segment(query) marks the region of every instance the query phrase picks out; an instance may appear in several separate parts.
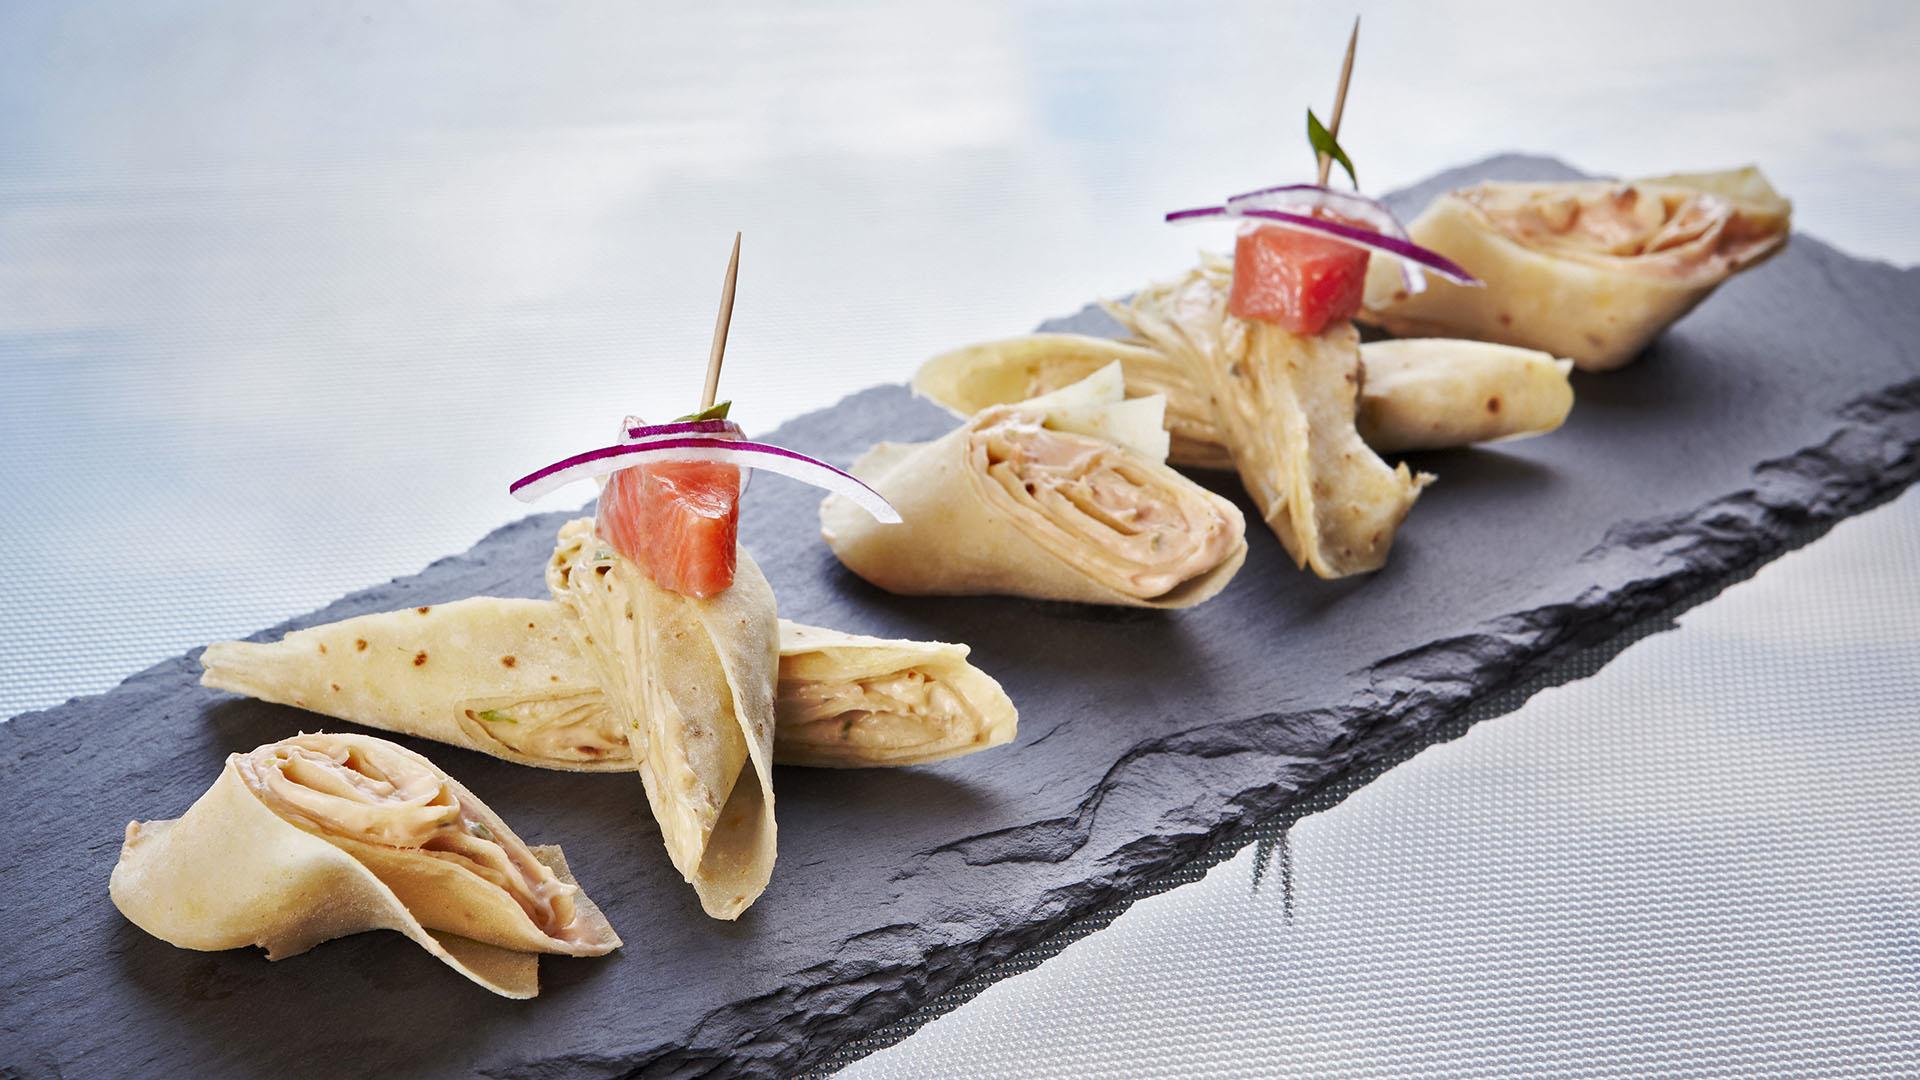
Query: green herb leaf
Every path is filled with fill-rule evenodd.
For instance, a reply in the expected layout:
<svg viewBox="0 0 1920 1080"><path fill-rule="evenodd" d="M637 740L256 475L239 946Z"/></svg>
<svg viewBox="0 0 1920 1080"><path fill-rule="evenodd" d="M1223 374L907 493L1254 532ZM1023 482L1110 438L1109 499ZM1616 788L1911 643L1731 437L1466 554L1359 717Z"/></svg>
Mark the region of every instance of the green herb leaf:
<svg viewBox="0 0 1920 1080"><path fill-rule="evenodd" d="M674 422L696 422L708 420L722 420L727 418L732 403L728 400L719 402L704 410L677 418Z"/></svg>
<svg viewBox="0 0 1920 1080"><path fill-rule="evenodd" d="M469 832L476 837L488 840L494 840L495 836L488 826L480 822L471 822L469 825Z"/></svg>
<svg viewBox="0 0 1920 1080"><path fill-rule="evenodd" d="M518 722L516 718L496 710L483 710L478 715L479 720L489 723L499 723L514 724Z"/></svg>
<svg viewBox="0 0 1920 1080"><path fill-rule="evenodd" d="M1309 141L1316 155L1325 154L1342 166L1356 190L1358 186L1354 166L1346 153L1338 144L1335 138L1309 108L1307 115L1307 128Z"/></svg>

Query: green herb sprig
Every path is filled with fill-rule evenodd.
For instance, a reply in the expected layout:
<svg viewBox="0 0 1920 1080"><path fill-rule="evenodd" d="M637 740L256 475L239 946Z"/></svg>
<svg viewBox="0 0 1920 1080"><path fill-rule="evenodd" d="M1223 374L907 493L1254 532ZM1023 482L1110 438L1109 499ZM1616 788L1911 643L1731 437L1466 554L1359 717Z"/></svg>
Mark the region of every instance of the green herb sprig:
<svg viewBox="0 0 1920 1080"><path fill-rule="evenodd" d="M1342 166L1357 191L1358 185L1353 164L1346 152L1340 147L1335 137L1321 122L1309 107L1307 114L1307 132L1310 144L1316 155L1324 154Z"/></svg>

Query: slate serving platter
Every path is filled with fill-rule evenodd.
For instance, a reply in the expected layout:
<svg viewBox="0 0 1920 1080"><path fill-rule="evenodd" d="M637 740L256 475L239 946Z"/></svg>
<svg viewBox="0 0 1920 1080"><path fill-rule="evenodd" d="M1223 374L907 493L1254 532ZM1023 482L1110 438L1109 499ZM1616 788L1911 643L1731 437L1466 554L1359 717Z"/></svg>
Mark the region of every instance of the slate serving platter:
<svg viewBox="0 0 1920 1080"><path fill-rule="evenodd" d="M777 770L780 855L771 887L738 924L708 921L666 860L636 777L547 773L432 744L412 743L480 794L532 841L564 843L575 871L627 941L606 960L543 959L541 997L519 1004L481 992L393 933L362 934L271 965L257 951L183 952L139 932L112 909L105 886L128 819L178 816L214 778L225 755L321 725L315 716L201 690L193 655L158 664L110 692L0 724L0 895L10 932L0 936L0 1076L367 1075L524 1077L785 1075L873 1029L1370 758L1457 715L1469 701L1785 549L1796 536L1892 497L1920 473L1920 272L1859 261L1800 235L1780 258L1730 283L1624 372L1576 379L1578 403L1566 428L1544 439L1418 457L1440 480L1416 505L1385 571L1364 579L1323 583L1295 570L1269 533L1253 534L1246 567L1222 596L1186 613L1139 612L1002 599L888 597L843 571L815 536L815 492L777 480L756 486L742 528L789 617L866 633L966 641L1022 709L1017 745L934 767L860 772ZM498 530L467 552L265 632L478 594L540 596L542 563L563 514L542 514ZM844 463L875 440L937 436L953 421L896 385L869 390L779 429L774 438ZM1557 162L1507 156L1441 176L1395 199L1408 212L1443 188L1480 179L1574 176ZM1092 311L1057 326L1109 326Z"/></svg>

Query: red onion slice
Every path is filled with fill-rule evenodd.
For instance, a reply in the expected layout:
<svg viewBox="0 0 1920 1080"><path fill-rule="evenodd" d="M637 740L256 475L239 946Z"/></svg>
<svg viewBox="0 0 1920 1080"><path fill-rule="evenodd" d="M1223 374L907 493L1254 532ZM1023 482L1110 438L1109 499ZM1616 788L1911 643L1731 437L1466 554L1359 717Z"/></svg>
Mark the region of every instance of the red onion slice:
<svg viewBox="0 0 1920 1080"><path fill-rule="evenodd" d="M1340 223L1283 211L1248 207L1212 206L1172 212L1165 217L1170 222L1218 218L1250 218L1328 237L1354 246L1381 253L1433 272L1459 285L1478 286L1483 284L1459 265L1437 253L1401 238Z"/></svg>
<svg viewBox="0 0 1920 1080"><path fill-rule="evenodd" d="M509 492L526 503L576 481L605 475L623 468L654 461L708 461L734 465L744 469L773 472L848 498L882 523L899 523L902 519L896 510L877 492L857 478L825 462L785 448L752 441L691 435L615 445L572 455L512 482Z"/></svg>
<svg viewBox="0 0 1920 1080"><path fill-rule="evenodd" d="M664 424L646 425L629 416L621 442L654 441L662 438L697 435L742 435L742 430L738 424L730 420L716 419L700 421L678 421Z"/></svg>
<svg viewBox="0 0 1920 1080"><path fill-rule="evenodd" d="M1172 212L1165 215L1165 222L1176 223L1194 220L1208 219L1226 216L1231 216L1225 206L1210 206L1189 209Z"/></svg>
<svg viewBox="0 0 1920 1080"><path fill-rule="evenodd" d="M1315 184L1289 184L1260 189L1229 197L1225 204L1229 210L1245 208L1280 210L1323 210L1365 224L1376 231L1402 239L1410 238L1395 214L1381 201L1353 192L1340 191Z"/></svg>

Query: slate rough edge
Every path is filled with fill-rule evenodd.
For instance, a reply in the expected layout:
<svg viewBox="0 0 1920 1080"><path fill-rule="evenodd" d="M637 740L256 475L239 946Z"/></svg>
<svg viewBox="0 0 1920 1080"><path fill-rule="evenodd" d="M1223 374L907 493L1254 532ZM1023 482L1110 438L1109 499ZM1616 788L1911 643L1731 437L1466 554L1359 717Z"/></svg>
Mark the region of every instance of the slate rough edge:
<svg viewBox="0 0 1920 1080"><path fill-rule="evenodd" d="M1210 829L1141 838L1160 849L1108 884L1066 899L1060 916L1021 932L981 940L970 959L928 966L960 974L946 979L917 978L923 971L895 970L893 984L909 1009L886 1016L877 1009L861 1013L878 1021L857 1050L787 1062L817 1076L829 1060L840 1066L901 1039L923 1024L979 993L998 978L1039 964L1044 954L1023 965L1019 954L1056 940L1062 948L1082 922L1086 933L1103 926L1136 900L1192 879L1274 826L1337 803L1315 804L1328 791L1343 797L1359 786L1342 784L1358 772L1374 775L1418 749L1517 707L1532 693L1573 676L1580 654L1598 652L1603 662L1632 642L1628 631L1647 632L1854 514L1888 502L1920 478L1920 380L1911 380L1854 401L1840 412L1844 425L1821 444L1757 466L1754 486L1689 513L1618 526L1583 558L1642 564L1646 571L1617 592L1592 590L1597 603L1584 600L1507 615L1452 638L1392 657L1367 669L1375 690L1337 712L1380 715L1344 748L1342 767L1306 791L1256 787L1237 796L1242 812ZM775 1062L725 1062L690 1055L648 1063L680 1075L726 1075L711 1068L737 1067L736 1075L787 1075L751 1067ZM1429 674L1452 666L1435 660L1464 651L1485 663L1472 679L1437 682ZM1082 803L1083 815L1106 789L1102 783ZM1271 719L1260 715L1228 726L1245 727ZM934 1001L964 985L966 993Z"/></svg>

